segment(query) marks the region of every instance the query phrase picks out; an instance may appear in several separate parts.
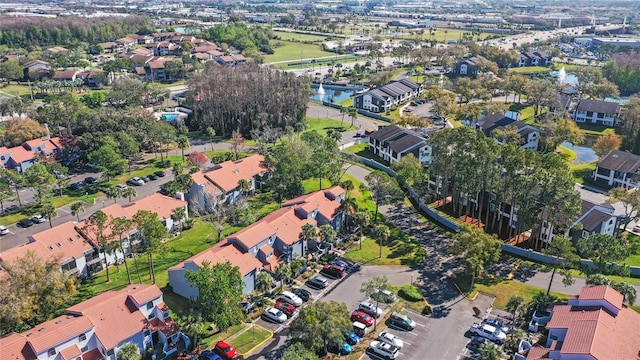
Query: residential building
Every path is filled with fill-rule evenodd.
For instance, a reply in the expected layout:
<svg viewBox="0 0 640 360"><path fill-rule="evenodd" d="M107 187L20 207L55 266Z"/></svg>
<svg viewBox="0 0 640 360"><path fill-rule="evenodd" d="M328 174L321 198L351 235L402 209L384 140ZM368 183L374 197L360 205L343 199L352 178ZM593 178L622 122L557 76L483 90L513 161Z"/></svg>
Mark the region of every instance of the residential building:
<svg viewBox="0 0 640 360"><path fill-rule="evenodd" d="M104 71L99 69L95 70L90 70L84 71L76 74L76 78L82 79L87 86L94 87L99 87L103 85L107 85L107 81L108 77Z"/></svg>
<svg viewBox="0 0 640 360"><path fill-rule="evenodd" d="M75 81L78 73L78 71L74 69L70 69L68 70L56 71L53 76L53 80L60 81Z"/></svg>
<svg viewBox="0 0 640 360"><path fill-rule="evenodd" d="M219 201L223 202L227 204L233 204L243 195L239 187L240 180L247 180L251 186L250 193L253 193L257 189L261 189L263 185L263 178L267 171L262 165L265 158L261 155L256 154L246 158L235 161L226 161L215 166L212 170L205 172L198 172L191 174L193 183L187 195L191 203L206 211L210 211Z"/></svg>
<svg viewBox="0 0 640 360"><path fill-rule="evenodd" d="M274 272L280 261L289 261L295 257L307 255L310 246L312 250L320 247L316 241L307 242L301 238L302 227L307 223L317 227L327 224L336 229L342 227L345 220L340 208L345 192L340 186L304 195L286 202L282 207L255 223L226 238L210 248L169 269L169 282L174 292L188 299L195 299L198 295L198 289L187 282L185 277L186 271L197 271L206 260L212 265L228 261L233 265L238 267L244 282L243 293L247 294L255 290L255 281L259 271L267 271Z"/></svg>
<svg viewBox="0 0 640 360"><path fill-rule="evenodd" d="M519 58L517 66L519 67L530 66L547 66L551 65L552 61L552 56L544 52L540 51L534 51L532 52L524 52L520 53Z"/></svg>
<svg viewBox="0 0 640 360"><path fill-rule="evenodd" d="M69 50L63 47L57 46L55 47L54 47L44 50L43 53L50 56L51 57L53 57L60 53L66 52Z"/></svg>
<svg viewBox="0 0 640 360"><path fill-rule="evenodd" d="M39 80L46 77L50 76L52 69L49 63L39 60L33 60L24 64L24 76L31 80Z"/></svg>
<svg viewBox="0 0 640 360"><path fill-rule="evenodd" d="M240 65L246 63L246 59L243 55L239 54L233 54L231 55L223 55L215 57L215 60L222 65L233 66Z"/></svg>
<svg viewBox="0 0 640 360"><path fill-rule="evenodd" d="M621 107L619 103L597 100L581 100L578 105L575 112L574 119L578 123L586 123L590 124L603 125L611 127L615 126L620 120L619 120L621 113Z"/></svg>
<svg viewBox="0 0 640 360"><path fill-rule="evenodd" d="M98 45L103 49L102 52L106 54L115 53L119 52L121 49L117 43L113 42L106 42L97 44ZM94 53L98 53L98 52L95 46L94 49Z"/></svg>
<svg viewBox="0 0 640 360"><path fill-rule="evenodd" d="M181 332L170 315L169 309L164 302L162 293L156 285L135 284L118 291L108 291L83 302L67 308L66 313L20 334L12 333L0 339L0 353L3 359L12 360L31 360L98 359L115 360L118 349L128 343L136 344L141 354L145 354L149 348L156 357L162 353L170 355L189 346L189 338Z"/></svg>
<svg viewBox="0 0 640 360"><path fill-rule="evenodd" d="M549 113L552 115L557 116L561 115L565 113L569 113L570 109L571 109L572 101L570 96L562 95L557 95L553 104L553 105L549 106Z"/></svg>
<svg viewBox="0 0 640 360"><path fill-rule="evenodd" d="M610 187L623 187L627 189L634 188L640 188L640 177L638 177L640 169L640 156L623 151L613 150L606 154L597 164L592 176L593 180L597 182L602 182Z"/></svg>
<svg viewBox="0 0 640 360"><path fill-rule="evenodd" d="M545 359L558 360L583 359L602 360L624 360L637 359L640 353L640 314L623 304L623 296L612 288L605 285L583 287L578 296L570 297L566 305L553 305L551 320L547 323L546 327L549 332L545 346L536 345L531 348L526 358L528 360L541 360Z"/></svg>
<svg viewBox="0 0 640 360"><path fill-rule="evenodd" d="M46 157L51 156L57 156L63 150L59 138L53 138L43 137L45 138L31 140L24 143L23 145L10 148L0 147L0 164L6 168L15 170L19 172L24 172L35 163L38 156L42 156Z"/></svg>
<svg viewBox="0 0 640 360"><path fill-rule="evenodd" d="M472 56L474 57L465 58L458 61L451 70L451 73L455 75L476 77L479 73L482 67L481 63L490 61L481 56Z"/></svg>
<svg viewBox="0 0 640 360"><path fill-rule="evenodd" d="M27 252L31 252L44 261L59 260L62 271L67 271L76 276L85 277L103 269L103 260L95 244L85 238L77 227L78 224L74 222L66 222L28 237L28 243L21 246L16 247L0 252L0 264L10 264L20 258L24 258Z"/></svg>
<svg viewBox="0 0 640 360"><path fill-rule="evenodd" d="M423 138L413 132L395 125L390 125L381 128L369 135L369 140L368 144L369 150L380 157L384 160L393 163L398 161L404 156L408 154L413 154L419 160L421 164L429 164L432 160L432 149Z"/></svg>
<svg viewBox="0 0 640 360"><path fill-rule="evenodd" d="M363 93L358 94L354 96L354 107L373 112L384 112L389 110L394 107L418 97L423 92L423 85L416 83L409 79L401 79L373 89Z"/></svg>
<svg viewBox="0 0 640 360"><path fill-rule="evenodd" d="M476 124L476 128L480 129L487 137L494 137L494 131L498 129L504 129L512 126L522 138L521 148L528 149L535 151L539 149L540 143L541 130L522 122L505 116L500 114L493 114L482 117ZM499 143L502 143L498 140L495 140Z"/></svg>
<svg viewBox="0 0 640 360"><path fill-rule="evenodd" d="M572 224L567 231L575 245L580 238L587 238L593 235L600 234L615 236L618 234L622 219L616 216L614 207L608 203L597 204L583 199L581 205L581 214ZM555 229L552 224L545 220L554 215L546 213L546 209L542 208L540 216L542 220L538 236L541 241L549 243L553 238Z"/></svg>
<svg viewBox="0 0 640 360"><path fill-rule="evenodd" d="M118 46L118 50L119 52L123 52L127 51L138 43L137 39L135 39L127 37L123 37L114 41Z"/></svg>

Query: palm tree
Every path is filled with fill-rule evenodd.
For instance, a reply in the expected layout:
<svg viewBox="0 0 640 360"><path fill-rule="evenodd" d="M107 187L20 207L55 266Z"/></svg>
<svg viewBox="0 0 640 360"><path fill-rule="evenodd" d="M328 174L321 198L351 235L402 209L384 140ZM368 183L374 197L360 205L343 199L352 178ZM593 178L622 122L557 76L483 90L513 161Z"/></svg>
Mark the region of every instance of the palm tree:
<svg viewBox="0 0 640 360"><path fill-rule="evenodd" d="M240 191L243 197L247 195L251 190L253 186L251 182L248 180L244 179L240 179L238 182L238 188Z"/></svg>
<svg viewBox="0 0 640 360"><path fill-rule="evenodd" d="M88 233L94 237L95 241L99 248L101 252L107 254L107 246L109 242L109 237L106 235L105 230L108 226L108 222L109 220L107 216L103 211L99 210L92 214L87 220L85 224L84 229L85 233ZM106 254L105 256L106 282L109 283L110 281L109 265L106 259Z"/></svg>
<svg viewBox="0 0 640 360"><path fill-rule="evenodd" d="M256 278L256 290L264 294L270 290L272 286L273 281L273 277L266 271L260 271Z"/></svg>
<svg viewBox="0 0 640 360"><path fill-rule="evenodd" d="M353 196L347 195L346 196L343 201L340 205L340 208L339 208L342 213L346 215L343 219L343 228L346 228L347 226L350 222L349 220L353 212L356 211L358 206L357 201Z"/></svg>
<svg viewBox="0 0 640 360"><path fill-rule="evenodd" d="M120 188L112 185L110 185L103 190L105 194L106 197L110 199L114 199L114 204L117 203L118 198L123 196L123 189Z"/></svg>
<svg viewBox="0 0 640 360"><path fill-rule="evenodd" d="M341 126L343 124L345 115L349 114L349 107L342 106L339 111L342 116L341 122Z"/></svg>
<svg viewBox="0 0 640 360"><path fill-rule="evenodd" d="M385 225L381 224L382 225L376 225L374 229L374 233L376 238L378 238L379 242L379 256L381 259L382 255L382 247L383 243L387 241L389 238L391 234L389 227Z"/></svg>
<svg viewBox="0 0 640 360"><path fill-rule="evenodd" d="M126 257L123 243L125 238L129 238L130 232L132 229L132 221L129 219L119 217L111 219L111 225L113 234L118 236L119 240L117 244L118 248L122 254L126 271L127 272L128 282L130 284L132 283L130 271ZM131 245L129 246L129 250L133 255L133 251Z"/></svg>
<svg viewBox="0 0 640 360"><path fill-rule="evenodd" d="M131 342L128 342L120 347L117 352L117 359L122 360L141 360L142 356L137 345Z"/></svg>
<svg viewBox="0 0 640 360"><path fill-rule="evenodd" d="M77 202L72 204L70 209L72 215L77 217L78 222L80 222L79 215L81 212L85 211L85 208L83 203L81 202Z"/></svg>
<svg viewBox="0 0 640 360"><path fill-rule="evenodd" d="M287 264L286 263L282 263L276 268L275 273L275 279L281 282L281 287L284 288L284 284L289 282L288 280L290 279L292 275L292 271L291 267Z"/></svg>
<svg viewBox="0 0 640 360"><path fill-rule="evenodd" d="M47 202L43 204L41 211L41 215L49 219L50 228L52 228L52 218L58 215L56 208L49 202Z"/></svg>
<svg viewBox="0 0 640 360"><path fill-rule="evenodd" d="M370 212L362 210L364 211L359 211L354 214L354 223L358 228L359 242L361 251L362 247L362 238L366 229L371 223Z"/></svg>
<svg viewBox="0 0 640 360"><path fill-rule="evenodd" d="M310 242L313 241L317 240L318 235L316 227L310 224L304 224L301 229L302 233L301 231L300 238L307 242L307 247Z"/></svg>
<svg viewBox="0 0 640 360"><path fill-rule="evenodd" d="M515 296L511 296L508 301L506 305L506 309L512 313L513 324L514 323L515 324L518 313L521 307L524 303L524 298L521 296L517 295Z"/></svg>
<svg viewBox="0 0 640 360"><path fill-rule="evenodd" d="M181 158L183 162L185 157L184 153L184 149L190 147L190 142L187 136L185 135L181 135L177 137L176 141L181 150L182 157Z"/></svg>
<svg viewBox="0 0 640 360"><path fill-rule="evenodd" d="M184 219L186 216L186 211L184 207L180 207L173 209L171 214L171 218L173 221L178 223L180 228L180 232L182 232L182 227L183 229L182 223Z"/></svg>
<svg viewBox="0 0 640 360"><path fill-rule="evenodd" d="M132 187L128 187L124 189L123 190L121 196L123 197L127 197L129 201L130 202L131 202L133 197L134 199L137 195L137 194L136 190Z"/></svg>
<svg viewBox="0 0 640 360"><path fill-rule="evenodd" d="M199 312L190 311L184 316L178 316L176 320L181 330L185 332L185 333L192 338L192 347L197 348L199 339L198 335L204 335L207 329L207 323Z"/></svg>
<svg viewBox="0 0 640 360"><path fill-rule="evenodd" d="M209 137L211 141L211 148L212 152L214 150L213 147L214 140L216 136L217 135L215 130L211 127L208 127L206 130L206 132Z"/></svg>
<svg viewBox="0 0 640 360"><path fill-rule="evenodd" d="M354 122L357 117L358 113L357 108L353 107L355 106L350 106L348 109L348 115L350 116L351 120L351 127L354 127Z"/></svg>
<svg viewBox="0 0 640 360"><path fill-rule="evenodd" d="M334 243L336 239L337 233L335 229L330 225L329 224L325 224L320 227L319 232L320 237L322 242Z"/></svg>

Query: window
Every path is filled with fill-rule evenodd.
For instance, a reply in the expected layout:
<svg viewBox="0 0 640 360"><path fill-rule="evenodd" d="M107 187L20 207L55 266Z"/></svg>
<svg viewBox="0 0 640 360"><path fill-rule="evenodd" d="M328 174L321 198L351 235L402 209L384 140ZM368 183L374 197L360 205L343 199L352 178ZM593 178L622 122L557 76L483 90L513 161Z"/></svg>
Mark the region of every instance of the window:
<svg viewBox="0 0 640 360"><path fill-rule="evenodd" d="M56 352L55 348L52 348L48 350L48 356L53 356L57 353Z"/></svg>
<svg viewBox="0 0 640 360"><path fill-rule="evenodd" d="M153 301L149 301L146 306L147 310L152 309L154 305L153 306Z"/></svg>
<svg viewBox="0 0 640 360"><path fill-rule="evenodd" d="M88 346L85 346L81 348L81 352L84 353L88 351Z"/></svg>
<svg viewBox="0 0 640 360"><path fill-rule="evenodd" d="M79 336L79 341L86 341L86 333L85 335L84 333Z"/></svg>
<svg viewBox="0 0 640 360"><path fill-rule="evenodd" d="M114 353L114 349L112 349L107 352L107 356L113 356L115 352Z"/></svg>
<svg viewBox="0 0 640 360"><path fill-rule="evenodd" d="M144 334L145 337L150 335L150 330L146 330L145 329Z"/></svg>
<svg viewBox="0 0 640 360"><path fill-rule="evenodd" d="M589 237L589 233L587 231L583 230L582 233L582 238L587 238Z"/></svg>
<svg viewBox="0 0 640 360"><path fill-rule="evenodd" d="M155 312L151 312L148 317L149 320L153 319L154 317L155 319Z"/></svg>

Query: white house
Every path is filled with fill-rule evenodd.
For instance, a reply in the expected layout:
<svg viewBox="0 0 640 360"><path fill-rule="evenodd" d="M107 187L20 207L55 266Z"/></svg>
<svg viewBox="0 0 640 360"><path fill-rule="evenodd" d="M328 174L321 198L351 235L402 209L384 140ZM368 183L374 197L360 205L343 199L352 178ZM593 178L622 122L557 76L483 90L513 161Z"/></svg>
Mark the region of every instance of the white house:
<svg viewBox="0 0 640 360"><path fill-rule="evenodd" d="M480 119L476 124L476 128L481 129L486 136L493 137L493 132L497 129L503 129L506 127L515 127L516 131L522 138L521 148L528 149L535 151L539 149L541 132L540 130L532 126L517 120L505 116L500 114L491 114ZM495 140L499 143L501 141Z"/></svg>
<svg viewBox="0 0 640 360"><path fill-rule="evenodd" d="M381 112L389 110L393 107L411 100L419 96L423 90L423 85L416 83L409 79L396 80L385 85L354 96L354 107L373 112Z"/></svg>
<svg viewBox="0 0 640 360"><path fill-rule="evenodd" d="M640 169L640 156L631 153L615 150L606 154L597 164L592 176L593 180L605 182L607 186L614 187L623 187L627 189L634 188L640 188L640 177L638 176Z"/></svg>
<svg viewBox="0 0 640 360"><path fill-rule="evenodd" d="M0 354L2 359L21 360L81 360L96 359L116 360L116 354L119 348L128 343L136 344L141 354L146 353L147 349L152 349L154 356L163 353L169 355L188 348L189 338L181 333L178 327L171 318L169 310L163 299L162 291L155 285L134 284L118 291L108 291L67 309L65 314L44 323L38 324L32 329L19 334L12 333L0 339Z"/></svg>
<svg viewBox="0 0 640 360"><path fill-rule="evenodd" d="M396 125L390 125L381 128L369 135L369 149L384 160L391 163L399 161L402 157L408 154L413 154L419 160L421 164L429 164L432 160L432 148L423 138L412 132L406 129L401 128Z"/></svg>
<svg viewBox="0 0 640 360"><path fill-rule="evenodd" d="M574 120L578 123L584 123L602 125L612 127L618 122L621 114L621 107L619 103L597 100L581 100L575 111Z"/></svg>

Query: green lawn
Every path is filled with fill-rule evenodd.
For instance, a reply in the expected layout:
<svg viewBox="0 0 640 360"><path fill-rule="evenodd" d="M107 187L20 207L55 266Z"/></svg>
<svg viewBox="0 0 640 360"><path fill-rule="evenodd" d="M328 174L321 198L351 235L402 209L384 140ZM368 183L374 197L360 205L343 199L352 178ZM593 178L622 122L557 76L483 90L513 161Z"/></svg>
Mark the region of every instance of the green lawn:
<svg viewBox="0 0 640 360"><path fill-rule="evenodd" d="M344 107L349 107L354 105L353 102L353 98L351 97L338 101L336 101L335 104L340 105Z"/></svg>
<svg viewBox="0 0 640 360"><path fill-rule="evenodd" d="M562 145L561 145L556 148L556 152L560 154L569 164L573 163L577 157L577 156L576 152Z"/></svg>
<svg viewBox="0 0 640 360"><path fill-rule="evenodd" d="M265 63L287 61L294 61L302 59L317 58L335 56L335 53L324 51L319 45L309 44L305 44L297 42L277 41L274 43L280 43L284 46L274 47L275 54L265 55Z"/></svg>
<svg viewBox="0 0 640 360"><path fill-rule="evenodd" d="M596 167L596 162L588 163L575 165L571 165L571 171L573 175L574 179L576 183L584 184L584 178L592 174Z"/></svg>
<svg viewBox="0 0 640 360"><path fill-rule="evenodd" d="M255 347L264 341L272 337L273 333L255 324L230 341L231 343L241 355L245 355L249 353Z"/></svg>
<svg viewBox="0 0 640 360"><path fill-rule="evenodd" d="M509 70L510 73L521 74L531 74L549 72L553 70L553 69L549 67L537 66L530 66L526 67L521 67L513 68Z"/></svg>
<svg viewBox="0 0 640 360"><path fill-rule="evenodd" d="M278 40L286 41L301 42L321 42L325 40L328 36L300 33L295 32L277 31L272 32L279 38Z"/></svg>
<svg viewBox="0 0 640 360"><path fill-rule="evenodd" d="M229 328L223 332L212 332L208 334L200 340L200 343L203 344L204 348L209 349L213 348L218 341L227 339L233 336L246 328L246 324L242 323L241 324L235 325ZM171 309L175 308L171 304L167 303Z"/></svg>
<svg viewBox="0 0 640 360"><path fill-rule="evenodd" d="M355 261L371 265L416 265L420 263L426 255L423 247L416 241L391 224L387 224L391 231L391 236L388 240L382 247L382 255L380 258L380 247L378 241L368 237L364 238L362 242L362 250L358 244L355 245L344 255L348 258Z"/></svg>
<svg viewBox="0 0 640 360"><path fill-rule="evenodd" d="M349 117L345 115L345 121L343 122L329 118L319 118L307 117L308 125L308 129L304 132L314 130L318 131L322 135L326 136L328 130L332 129L341 132L347 131L355 129L355 127L352 127L350 121Z"/></svg>
<svg viewBox="0 0 640 360"><path fill-rule="evenodd" d="M464 275L455 279L454 282L458 288L470 298L473 298L477 292L487 293L496 297L493 306L498 308L505 309L508 301L511 296L519 295L523 297L526 303L530 302L535 294L546 291L541 289L512 280L503 280L490 275L486 275L482 278L476 279L473 289L469 289L470 281L470 276ZM554 292L550 294L564 302L568 299L568 295Z"/></svg>
<svg viewBox="0 0 640 360"><path fill-rule="evenodd" d="M361 143L347 148L346 147L345 152L357 155L366 158L370 159L387 166L390 164L372 152L368 148L368 143Z"/></svg>
<svg viewBox="0 0 640 360"><path fill-rule="evenodd" d="M528 119L533 119L534 114L534 110L533 106L527 106L521 103L514 103L510 105L509 110L511 111L515 111L520 113L520 118L523 122Z"/></svg>
<svg viewBox="0 0 640 360"><path fill-rule="evenodd" d="M0 95L22 96L31 94L30 92L28 84L17 84L13 82L9 85L3 84L0 88ZM35 91L38 89L34 88L32 89Z"/></svg>

